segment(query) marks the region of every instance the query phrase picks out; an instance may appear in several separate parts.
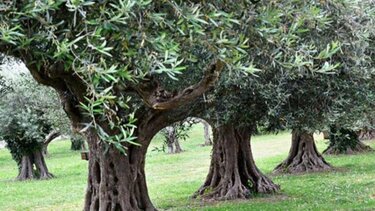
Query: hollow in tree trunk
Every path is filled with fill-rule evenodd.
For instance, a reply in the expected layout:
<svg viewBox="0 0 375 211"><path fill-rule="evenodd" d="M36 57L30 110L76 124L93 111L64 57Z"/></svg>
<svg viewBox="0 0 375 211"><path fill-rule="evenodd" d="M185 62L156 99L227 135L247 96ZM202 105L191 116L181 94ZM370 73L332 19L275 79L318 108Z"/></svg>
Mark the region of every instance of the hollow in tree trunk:
<svg viewBox="0 0 375 211"><path fill-rule="evenodd" d="M23 155L19 165L19 175L17 176L17 180L24 181L22 180L35 179L48 179L53 178L53 175L50 173L46 164L42 150L36 150L31 154L27 155Z"/></svg>
<svg viewBox="0 0 375 211"><path fill-rule="evenodd" d="M250 131L245 128L236 128L232 125L225 125L214 129L213 132L214 139L212 157L210 168L206 180L199 190L194 195L194 197L202 197L203 199L222 200L245 199L250 197L253 193L272 193L279 190L279 186L275 184L259 170L255 164L252 154L250 143Z"/></svg>
<svg viewBox="0 0 375 211"><path fill-rule="evenodd" d="M360 141L358 133L352 130L343 128L337 128L333 126L332 126L330 130L330 142L328 148L324 150L323 154L353 154L357 153L368 152L372 150L371 148Z"/></svg>
<svg viewBox="0 0 375 211"><path fill-rule="evenodd" d="M319 153L315 144L313 134L305 131L293 130L292 135L292 144L287 159L280 164L275 168L274 172L279 173L300 173L321 171L328 170L332 169L331 164L327 163L320 153Z"/></svg>
<svg viewBox="0 0 375 211"><path fill-rule="evenodd" d="M210 146L212 145L212 141L210 132L211 128L208 122L204 120L201 120L202 123L204 127L204 134L205 142L203 146Z"/></svg>
<svg viewBox="0 0 375 211"><path fill-rule="evenodd" d="M131 211L144 210L151 211L156 210L153 205L149 197L147 188L144 168L145 166L145 156L149 141L143 141L144 137L139 136L140 143L145 143L145 145L140 146L128 145L127 156L123 155L116 149L110 146L107 152L103 142L100 142L98 136L93 132L88 134L89 150L90 150L89 161L89 173L88 186L86 194L84 211L99 210L110 210Z"/></svg>

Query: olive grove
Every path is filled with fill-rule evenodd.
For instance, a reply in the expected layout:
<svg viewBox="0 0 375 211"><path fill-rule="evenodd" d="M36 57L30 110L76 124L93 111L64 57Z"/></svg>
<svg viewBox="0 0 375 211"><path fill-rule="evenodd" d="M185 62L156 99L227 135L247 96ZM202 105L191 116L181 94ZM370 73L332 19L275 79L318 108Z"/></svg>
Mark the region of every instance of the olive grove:
<svg viewBox="0 0 375 211"><path fill-rule="evenodd" d="M360 89L368 91L374 88L370 84L374 77L372 47L374 11L374 2L366 0L356 1L267 1L233 0L197 1L169 0L165 1L135 0L74 1L70 0L40 1L20 1L1 3L0 28L0 52L13 57L23 62L36 81L55 90L75 132L82 133L87 140L89 148L89 171L84 210L156 210L148 194L145 171L145 158L148 147L153 137L164 128L189 117L198 117L206 120L213 128L213 147L212 160L207 178L194 196L220 200L248 198L255 193L273 193L281 188L260 171L253 158L249 139L259 124L271 131L293 129L292 148L288 159L277 168L282 172L314 170L318 168L330 168L316 149L311 133L324 129L338 119L345 119L347 110L360 94ZM372 97L358 103L369 107Z"/></svg>

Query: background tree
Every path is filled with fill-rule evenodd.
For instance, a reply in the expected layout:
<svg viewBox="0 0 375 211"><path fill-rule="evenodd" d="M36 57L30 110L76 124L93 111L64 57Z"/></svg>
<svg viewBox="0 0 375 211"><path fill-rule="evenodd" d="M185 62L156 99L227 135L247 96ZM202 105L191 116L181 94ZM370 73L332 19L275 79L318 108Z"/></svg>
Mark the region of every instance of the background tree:
<svg viewBox="0 0 375 211"><path fill-rule="evenodd" d="M195 118L188 117L190 118L185 119L185 120L174 123L171 125L165 128L161 131L161 133L164 137L164 144L167 148L167 151L169 154L180 153L183 151L180 144L180 140L185 140L189 137L188 133L192 128L194 124L197 124L198 120Z"/></svg>
<svg viewBox="0 0 375 211"><path fill-rule="evenodd" d="M204 135L205 143L201 145L203 146L207 146L212 145L211 132L211 127L208 122L202 119L191 117L188 118L182 121L177 122L165 128L161 131L161 133L164 138L164 142L162 150L164 152L166 147L169 154L178 153L179 153L183 151L180 144L180 140L186 140L189 136L189 132L195 124L202 123L204 130ZM159 150L157 147L155 150Z"/></svg>
<svg viewBox="0 0 375 211"><path fill-rule="evenodd" d="M367 128L363 129L359 132L359 139L362 140L368 140L375 139L375 129Z"/></svg>
<svg viewBox="0 0 375 211"><path fill-rule="evenodd" d="M264 46L254 52L254 66L271 74L260 92L266 103L268 110L267 115L263 122L270 129L282 130L287 128L293 130L291 149L288 158L275 169L276 172L304 172L331 169L329 165L318 152L313 139L313 132L323 130L340 115L344 116L351 110L353 105L360 105L354 101L368 91L368 80L371 76L371 58L369 46L369 41L373 35L372 23L374 19L373 2L369 1L350 2L326 1L322 2L310 1L290 1L282 3L259 7L259 25L255 28L262 38L258 45ZM358 102L363 103L362 110L369 105L369 100L365 98Z"/></svg>
<svg viewBox="0 0 375 211"><path fill-rule="evenodd" d="M202 123L204 130L204 137L205 141L203 145L204 146L211 146L213 144L211 136L212 132L212 129L209 123L206 121L202 119L199 121Z"/></svg>
<svg viewBox="0 0 375 211"><path fill-rule="evenodd" d="M338 128L334 126L331 126L330 131L330 135L329 140L330 140L328 148L323 151L324 154L351 154L371 151L371 148L360 142L358 132L354 131L354 130L342 128Z"/></svg>
<svg viewBox="0 0 375 211"><path fill-rule="evenodd" d="M85 144L85 140L84 139L81 135L77 134L75 134L70 136L71 142L71 150L78 151L82 150L86 150Z"/></svg>
<svg viewBox="0 0 375 211"><path fill-rule="evenodd" d="M14 160L16 161L19 168L18 180L35 179L48 179L54 176L48 171L43 152L46 138L53 128L53 124L49 120L46 114L47 101L50 104L50 99L43 97L42 93L48 92L47 88L42 89L26 79L12 83L12 90L7 92L0 100L0 121L2 126L0 129L0 137L5 140ZM41 97L36 97L39 93Z"/></svg>
<svg viewBox="0 0 375 211"><path fill-rule="evenodd" d="M194 195L194 197L201 197L205 199L230 200L237 199L245 199L260 193L266 194L275 192L279 190L279 186L272 182L272 180L263 174L256 165L252 153L250 141L252 135L255 134L255 128L258 121L266 114L267 108L256 87L263 83L256 78L247 76L242 73L235 76L229 72L223 74L215 91L211 93L207 96L212 103L208 111L201 116L208 121L213 128L213 143L212 158L207 177L203 184Z"/></svg>
<svg viewBox="0 0 375 211"><path fill-rule="evenodd" d="M365 137L371 139L371 132L375 126L373 118L375 111L375 86L374 84L375 76L374 72L370 72L369 76L355 81L347 90L345 90L352 100L346 105L350 105L350 109L344 109L340 106L334 109L333 113L335 121L330 125L329 136L329 145L324 152L326 154L351 154L371 151L371 148L359 140ZM370 56L374 50L374 45L370 42L368 50Z"/></svg>

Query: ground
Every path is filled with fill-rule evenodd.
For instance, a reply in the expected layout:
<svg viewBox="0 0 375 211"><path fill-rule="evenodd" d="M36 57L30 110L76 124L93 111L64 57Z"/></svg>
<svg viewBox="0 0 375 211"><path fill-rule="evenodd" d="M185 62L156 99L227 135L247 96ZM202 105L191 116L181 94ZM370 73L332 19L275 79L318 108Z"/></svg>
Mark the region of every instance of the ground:
<svg viewBox="0 0 375 211"><path fill-rule="evenodd" d="M200 147L204 143L203 130L200 126L194 128L189 139L181 143L185 151L181 154L168 155L162 152L154 151L155 147L161 147L162 141L160 137L156 137L153 141L147 159L146 171L151 200L161 210L237 210L337 210L375 210L375 152L361 155L339 156L326 156L327 161L337 168L336 172L317 173L306 175L289 175L281 176L273 175L272 180L281 185L282 191L278 194L267 196L258 196L246 201L241 201L213 203L204 203L191 199L190 196L201 186L208 171L211 147ZM0 210L82 210L86 184L87 162L80 159L80 153L70 151L70 142L57 141L51 144L49 150L50 154L46 161L50 170L57 178L46 181L15 182L14 179L17 175L17 168L9 153L6 149L0 149ZM271 174L273 168L285 158L289 149L291 137L289 133L282 133L277 135L258 136L253 138L253 150L256 161L261 170L267 174ZM327 146L320 136L316 136L319 150L321 151ZM375 148L375 140L366 142Z"/></svg>

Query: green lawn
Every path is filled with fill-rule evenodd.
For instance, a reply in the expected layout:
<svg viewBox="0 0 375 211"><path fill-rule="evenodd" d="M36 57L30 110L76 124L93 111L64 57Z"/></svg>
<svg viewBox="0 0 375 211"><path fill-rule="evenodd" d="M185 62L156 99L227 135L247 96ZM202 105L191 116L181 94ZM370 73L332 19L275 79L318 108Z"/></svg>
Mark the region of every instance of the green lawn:
<svg viewBox="0 0 375 211"><path fill-rule="evenodd" d="M156 137L151 144L147 159L146 169L150 195L155 205L161 210L313 210L375 210L375 152L362 155L342 156L329 156L325 158L339 170L334 172L318 173L303 175L272 176L273 180L281 185L282 191L278 194L267 196L258 196L249 200L205 204L199 201L190 199L191 194L200 186L204 179L208 170L211 147L200 147L203 142L202 128L198 126L194 128L188 140L181 142L185 151L181 154L175 155L168 155L162 152L152 151L155 147L161 147L161 137ZM83 200L86 186L87 162L81 160L79 152L69 151L70 143L66 141L52 143L49 150L50 154L47 163L51 171L57 178L47 181L37 181L19 182L13 181L17 174L17 167L6 149L0 150L0 211L11 210L82 210ZM270 175L273 168L286 157L290 143L290 136L287 132L276 135L257 136L253 138L253 149L256 161L261 170ZM326 143L317 135L317 142L320 150L324 149ZM375 149L375 141L367 142Z"/></svg>

